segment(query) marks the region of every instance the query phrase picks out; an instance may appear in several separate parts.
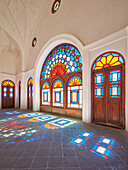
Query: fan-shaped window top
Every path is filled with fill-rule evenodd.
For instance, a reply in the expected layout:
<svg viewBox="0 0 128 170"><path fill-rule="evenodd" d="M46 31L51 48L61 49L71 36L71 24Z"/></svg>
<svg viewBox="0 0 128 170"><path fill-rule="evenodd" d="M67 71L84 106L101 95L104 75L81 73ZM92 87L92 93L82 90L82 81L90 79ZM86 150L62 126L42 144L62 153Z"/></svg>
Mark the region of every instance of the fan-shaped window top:
<svg viewBox="0 0 128 170"><path fill-rule="evenodd" d="M44 82L42 86L42 89L49 89L49 86L48 82Z"/></svg>
<svg viewBox="0 0 128 170"><path fill-rule="evenodd" d="M33 84L33 80L31 76L28 80L28 85L32 85Z"/></svg>
<svg viewBox="0 0 128 170"><path fill-rule="evenodd" d="M104 54L99 57L98 58L93 65L92 70L95 70L104 68L112 66L116 66L124 63L124 61L122 57L119 53L113 52L108 52Z"/></svg>
<svg viewBox="0 0 128 170"><path fill-rule="evenodd" d="M63 86L63 82L60 80L56 80L53 85L53 88L62 88Z"/></svg>
<svg viewBox="0 0 128 170"><path fill-rule="evenodd" d="M9 86L14 87L14 83L10 80L7 80L3 81L2 85L5 86Z"/></svg>
<svg viewBox="0 0 128 170"><path fill-rule="evenodd" d="M68 44L63 44L54 48L47 57L44 63L41 71L41 75L40 79L46 79L52 77L54 77L58 75L61 75L77 71L82 70L83 66L82 62L82 58L79 51L73 46Z"/></svg>
<svg viewBox="0 0 128 170"><path fill-rule="evenodd" d="M74 77L70 78L69 83L68 81L68 86L77 86L75 85L79 86L77 85L82 85L82 81L80 77L76 76L72 76Z"/></svg>

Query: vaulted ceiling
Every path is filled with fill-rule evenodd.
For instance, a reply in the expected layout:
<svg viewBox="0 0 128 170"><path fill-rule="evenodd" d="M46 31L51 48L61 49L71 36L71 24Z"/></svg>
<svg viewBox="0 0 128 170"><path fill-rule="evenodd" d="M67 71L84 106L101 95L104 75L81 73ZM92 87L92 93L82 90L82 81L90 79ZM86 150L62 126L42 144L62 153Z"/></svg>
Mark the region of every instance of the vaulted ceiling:
<svg viewBox="0 0 128 170"><path fill-rule="evenodd" d="M54 14L51 13L52 3L53 5L54 0L0 0L0 55L3 55L3 50L7 47L13 50L18 50L18 53L15 53L15 55L21 55L23 59L22 64L22 69L24 70L33 68L33 65L37 56L43 45L54 36L59 34L66 33L71 34L77 37L84 45L89 44L95 41L113 33L120 30L128 25L128 0L66 0L61 0L61 4L59 10ZM31 48L32 38L33 40L34 36L38 36L38 44L36 50ZM32 67L27 66L31 56L33 58ZM25 62L27 64L25 67Z"/></svg>

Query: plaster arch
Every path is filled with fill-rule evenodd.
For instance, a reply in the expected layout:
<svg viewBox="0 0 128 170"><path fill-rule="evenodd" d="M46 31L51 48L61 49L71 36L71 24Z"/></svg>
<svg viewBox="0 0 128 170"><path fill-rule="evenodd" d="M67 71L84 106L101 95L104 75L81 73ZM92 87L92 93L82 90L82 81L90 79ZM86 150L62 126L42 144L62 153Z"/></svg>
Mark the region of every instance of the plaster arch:
<svg viewBox="0 0 128 170"><path fill-rule="evenodd" d="M60 34L62 35L58 35L49 40L42 49L37 57L37 58L34 68L33 76L34 80L33 87L33 110L35 111L39 111L40 109L40 74L42 66L46 58L50 51L56 47L58 45L64 43L68 43L72 44L78 48L81 54L82 57L83 46L84 47L82 43L74 36L69 34Z"/></svg>

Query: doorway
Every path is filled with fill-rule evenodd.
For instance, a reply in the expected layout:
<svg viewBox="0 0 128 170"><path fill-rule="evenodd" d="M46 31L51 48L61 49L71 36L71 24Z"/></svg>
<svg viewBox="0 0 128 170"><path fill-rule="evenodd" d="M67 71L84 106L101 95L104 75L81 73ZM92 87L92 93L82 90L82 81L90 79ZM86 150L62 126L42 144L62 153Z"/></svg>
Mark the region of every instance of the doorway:
<svg viewBox="0 0 128 170"><path fill-rule="evenodd" d="M19 81L19 109L21 106L21 81Z"/></svg>
<svg viewBox="0 0 128 170"><path fill-rule="evenodd" d="M15 87L14 83L10 80L4 80L2 83L2 108L14 108L15 106Z"/></svg>
<svg viewBox="0 0 128 170"><path fill-rule="evenodd" d="M124 106L125 100L124 93L125 95L124 70L124 60L120 53L110 52L109 53L105 53L96 59L96 60L93 65L92 72L92 122L97 123L115 126L121 127L125 128L125 121Z"/></svg>
<svg viewBox="0 0 128 170"><path fill-rule="evenodd" d="M27 91L28 97L28 109L32 110L33 108L33 80L31 76L28 80L28 91L27 89L28 93Z"/></svg>

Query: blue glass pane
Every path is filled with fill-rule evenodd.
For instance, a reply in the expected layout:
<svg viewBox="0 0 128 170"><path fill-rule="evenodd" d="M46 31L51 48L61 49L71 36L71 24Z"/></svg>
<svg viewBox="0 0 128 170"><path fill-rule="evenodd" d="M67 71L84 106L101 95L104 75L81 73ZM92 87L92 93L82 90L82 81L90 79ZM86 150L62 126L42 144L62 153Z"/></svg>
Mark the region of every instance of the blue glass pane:
<svg viewBox="0 0 128 170"><path fill-rule="evenodd" d="M3 91L6 92L7 90L6 86L5 88L4 86Z"/></svg>
<svg viewBox="0 0 128 170"><path fill-rule="evenodd" d="M118 54L114 53L111 54L114 56L120 56Z"/></svg>
<svg viewBox="0 0 128 170"><path fill-rule="evenodd" d="M110 56L110 53L107 53L102 56L106 56L106 58L109 54Z"/></svg>
<svg viewBox="0 0 128 170"><path fill-rule="evenodd" d="M9 91L12 92L13 92L13 88L10 88Z"/></svg>
<svg viewBox="0 0 128 170"><path fill-rule="evenodd" d="M11 93L8 95L12 98L13 97L13 93Z"/></svg>
<svg viewBox="0 0 128 170"><path fill-rule="evenodd" d="M100 60L101 58L100 56L96 61L96 62Z"/></svg>
<svg viewBox="0 0 128 170"><path fill-rule="evenodd" d="M120 81L120 71L118 74L118 81Z"/></svg>
<svg viewBox="0 0 128 170"><path fill-rule="evenodd" d="M124 62L121 56L119 56L119 60L121 63L125 63Z"/></svg>

